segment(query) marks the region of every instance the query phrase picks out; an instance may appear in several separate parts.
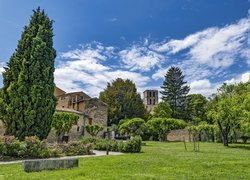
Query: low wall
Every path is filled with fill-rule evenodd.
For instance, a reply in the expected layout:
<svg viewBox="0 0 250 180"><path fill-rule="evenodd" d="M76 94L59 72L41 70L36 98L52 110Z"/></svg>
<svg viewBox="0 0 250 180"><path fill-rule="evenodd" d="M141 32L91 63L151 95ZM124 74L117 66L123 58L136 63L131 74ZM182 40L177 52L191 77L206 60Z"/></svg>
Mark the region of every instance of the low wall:
<svg viewBox="0 0 250 180"><path fill-rule="evenodd" d="M181 130L174 130L170 131L170 132L167 136L167 140L170 141L181 141L185 140L186 141L190 141L189 134L188 130L183 129Z"/></svg>
<svg viewBox="0 0 250 180"><path fill-rule="evenodd" d="M33 172L45 170L63 169L75 167L78 167L78 159L41 159L39 160L28 160L23 162L23 167L25 172Z"/></svg>

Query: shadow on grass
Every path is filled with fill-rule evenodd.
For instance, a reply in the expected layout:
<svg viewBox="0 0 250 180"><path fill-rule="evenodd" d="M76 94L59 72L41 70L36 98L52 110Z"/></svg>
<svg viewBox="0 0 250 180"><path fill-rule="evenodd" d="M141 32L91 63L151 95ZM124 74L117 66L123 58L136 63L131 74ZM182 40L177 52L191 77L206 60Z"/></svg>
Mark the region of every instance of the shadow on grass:
<svg viewBox="0 0 250 180"><path fill-rule="evenodd" d="M230 146L229 144L229 148L233 148L240 149L250 150L250 146L248 145L236 145Z"/></svg>

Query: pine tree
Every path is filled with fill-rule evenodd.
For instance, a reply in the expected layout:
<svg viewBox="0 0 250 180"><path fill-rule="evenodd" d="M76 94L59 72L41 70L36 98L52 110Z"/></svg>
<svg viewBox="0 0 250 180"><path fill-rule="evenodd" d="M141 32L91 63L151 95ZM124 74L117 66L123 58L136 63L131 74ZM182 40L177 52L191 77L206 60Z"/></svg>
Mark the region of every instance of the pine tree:
<svg viewBox="0 0 250 180"><path fill-rule="evenodd" d="M31 136L35 135L42 139L46 138L51 128L51 123L56 104L56 100L53 94L54 90L54 60L56 56L55 50L53 47L53 30L52 26L53 22L48 17L43 10L38 9L34 11L28 26L25 27L20 40L19 40L17 48L11 57L3 75L3 80L2 99L1 104L4 106L1 109L1 115L6 128L5 134L13 135L22 140L27 136Z"/></svg>
<svg viewBox="0 0 250 180"><path fill-rule="evenodd" d="M170 104L172 111L172 115L174 118L178 118L182 119L185 118L186 100L187 95L190 89L189 87L184 80L185 75L182 75L182 72L180 68L172 66L167 72L165 76L165 79L162 86L160 87L164 90L162 91L161 92L163 101L167 102Z"/></svg>

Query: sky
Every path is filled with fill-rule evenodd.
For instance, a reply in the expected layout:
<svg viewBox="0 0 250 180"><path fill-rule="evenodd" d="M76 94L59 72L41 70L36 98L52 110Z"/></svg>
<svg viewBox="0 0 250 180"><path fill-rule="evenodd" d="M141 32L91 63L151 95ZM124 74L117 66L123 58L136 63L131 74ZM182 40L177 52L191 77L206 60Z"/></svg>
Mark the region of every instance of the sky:
<svg viewBox="0 0 250 180"><path fill-rule="evenodd" d="M167 71L172 66L180 67L190 88L190 93L200 93L207 97L216 91L224 82L231 84L248 81L250 76L250 0L210 0L204 1L196 0L88 0L63 1L59 0L0 0L0 72L3 72L3 68L16 48L24 26L28 24L33 10L40 6L54 22L54 47L58 53L55 62L55 84L66 92L83 91L94 97L107 86L107 82L111 82L117 78L132 79L140 93L147 89L160 89ZM2 78L0 74L0 87L2 87Z"/></svg>

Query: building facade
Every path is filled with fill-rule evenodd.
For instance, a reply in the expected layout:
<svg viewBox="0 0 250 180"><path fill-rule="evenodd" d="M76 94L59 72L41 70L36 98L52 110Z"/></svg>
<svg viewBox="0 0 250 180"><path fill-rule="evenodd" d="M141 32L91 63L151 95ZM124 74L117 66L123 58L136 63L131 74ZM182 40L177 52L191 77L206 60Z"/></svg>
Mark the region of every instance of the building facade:
<svg viewBox="0 0 250 180"><path fill-rule="evenodd" d="M102 136L104 132L107 128L108 108L107 104L106 104L97 98L92 98L88 95L85 93L81 91L79 92L75 92L67 93L63 90L55 86L54 95L57 99L57 103L56 110L58 112L71 112L77 114L79 117L77 124L73 125L70 131L67 135L68 136L70 140L76 140L80 138L82 136L88 135L88 134L85 130L85 126L89 124L92 125L100 125L104 126L104 130L98 134ZM52 131L49 135L47 140L50 142L53 142L57 140L57 138L54 132Z"/></svg>
<svg viewBox="0 0 250 180"><path fill-rule="evenodd" d="M145 90L143 93L143 101L144 105L148 112L152 112L152 111L156 104L157 106L158 102L158 90Z"/></svg>

